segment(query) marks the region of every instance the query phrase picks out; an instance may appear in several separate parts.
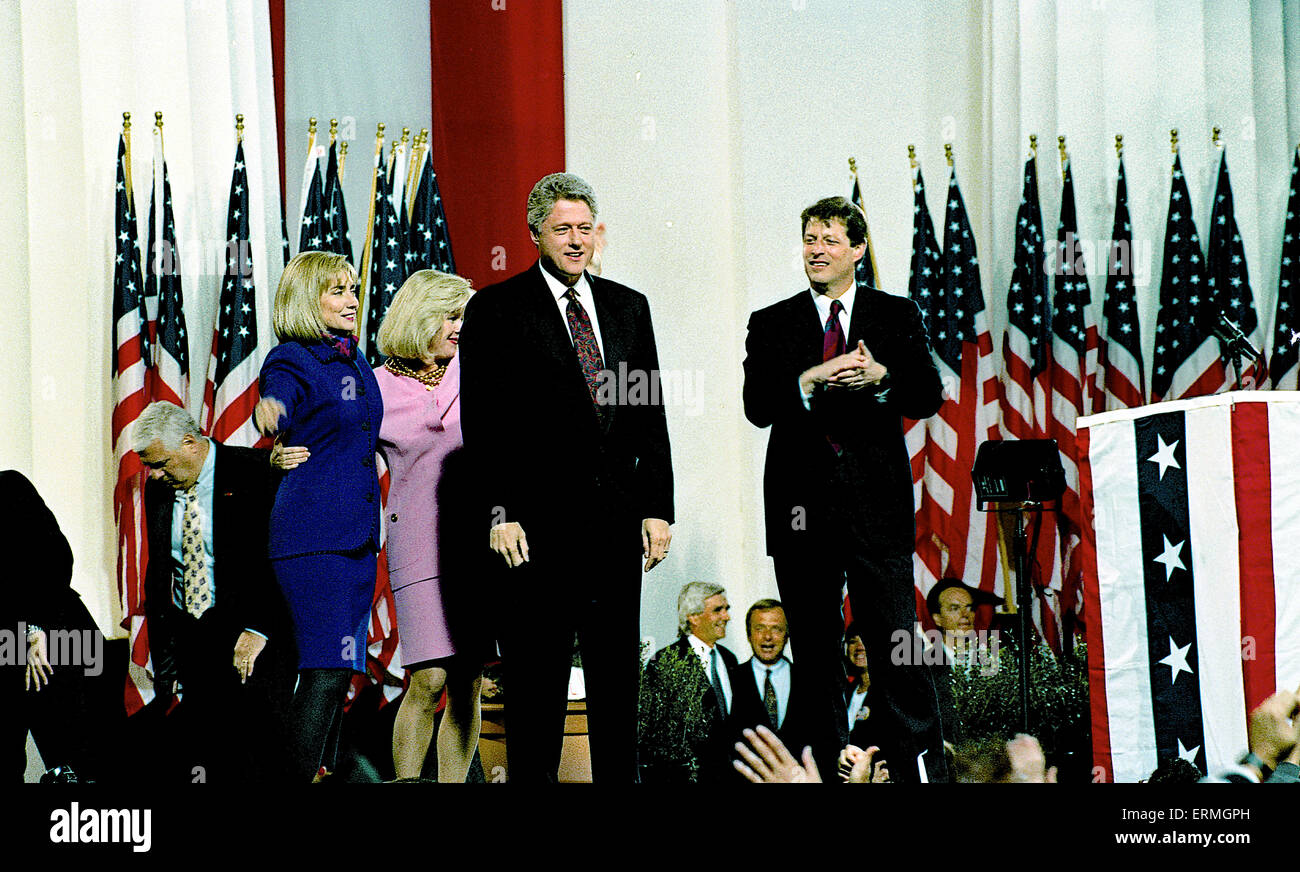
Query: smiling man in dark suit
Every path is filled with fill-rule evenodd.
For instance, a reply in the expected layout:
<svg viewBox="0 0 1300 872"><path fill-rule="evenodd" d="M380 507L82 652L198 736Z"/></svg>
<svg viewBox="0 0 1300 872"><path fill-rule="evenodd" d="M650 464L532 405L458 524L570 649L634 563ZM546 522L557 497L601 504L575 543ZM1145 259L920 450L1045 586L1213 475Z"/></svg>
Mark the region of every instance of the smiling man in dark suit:
<svg viewBox="0 0 1300 872"><path fill-rule="evenodd" d="M774 599L759 599L748 609L745 619L747 637L754 656L732 668L731 680L734 696L729 732L732 743L743 740L742 731L764 725L770 729L797 755L811 741L808 731L808 696L806 687L796 687L796 677L801 677L784 654L790 631L782 602Z"/></svg>
<svg viewBox="0 0 1300 872"><path fill-rule="evenodd" d="M576 631L584 668L593 781L630 781L636 778L635 756L640 584L636 561L640 553L646 573L668 554L673 516L673 482L666 420L659 385L659 364L647 299L636 291L588 272L595 244L596 195L582 179L565 172L541 178L528 197L527 220L540 260L524 272L475 294L468 303L460 339L462 424L465 446L479 478L488 520L485 539L506 567L500 637L508 695L508 778L512 781L556 780L560 756L573 640Z"/></svg>
<svg viewBox="0 0 1300 872"><path fill-rule="evenodd" d="M855 284L855 264L866 252L866 222L861 210L840 196L821 200L802 212L803 257L809 288L751 315L746 346L744 400L746 417L757 427L771 427L764 476L767 545L789 621L800 630L794 654L814 699L814 754L828 765L847 738L839 656L843 627L841 592L846 580L855 618L862 627L875 682L879 682L892 745L884 750L891 761L913 760L925 750L931 779L944 777L933 681L920 665L899 665L891 656L900 630L910 640L916 620L912 576L914 526L910 466L900 419L929 417L939 409L944 397L918 306L906 299ZM896 777L909 778L905 765L896 766Z"/></svg>
<svg viewBox="0 0 1300 872"><path fill-rule="evenodd" d="M222 445L202 435L192 417L177 405L159 401L147 407L133 425L132 446L149 472L144 503L150 552L145 581L145 609L158 706L165 712L172 698L173 683L180 682L183 704L180 712L187 726L174 734L187 780L226 782L280 780L287 776L288 749L282 732L297 660L290 620L267 555L267 540L272 491L268 451Z"/></svg>

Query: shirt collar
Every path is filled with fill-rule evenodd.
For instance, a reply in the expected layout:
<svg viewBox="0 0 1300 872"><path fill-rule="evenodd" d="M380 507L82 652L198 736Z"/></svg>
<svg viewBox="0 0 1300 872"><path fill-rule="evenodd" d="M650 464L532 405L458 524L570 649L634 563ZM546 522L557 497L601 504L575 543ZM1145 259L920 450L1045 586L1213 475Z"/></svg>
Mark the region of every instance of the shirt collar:
<svg viewBox="0 0 1300 872"><path fill-rule="evenodd" d="M559 303L570 288L561 282L544 268L539 260L537 266L543 277L553 298ZM581 301L587 306L592 298L591 286L585 271L573 287Z"/></svg>
<svg viewBox="0 0 1300 872"><path fill-rule="evenodd" d="M686 635L687 642L696 653L706 658L708 657L711 651L716 649L716 644L713 649L706 643L691 632Z"/></svg>
<svg viewBox="0 0 1300 872"><path fill-rule="evenodd" d="M778 661L770 666L761 662L756 656L752 658L752 663L755 674L761 677L769 668L774 676L782 672L790 666L789 662L783 654Z"/></svg>
<svg viewBox="0 0 1300 872"><path fill-rule="evenodd" d="M832 298L828 296L810 288L809 291L817 308L821 323L825 324L831 310ZM857 287L855 282L842 295L837 298L843 307L846 317L851 320Z"/></svg>

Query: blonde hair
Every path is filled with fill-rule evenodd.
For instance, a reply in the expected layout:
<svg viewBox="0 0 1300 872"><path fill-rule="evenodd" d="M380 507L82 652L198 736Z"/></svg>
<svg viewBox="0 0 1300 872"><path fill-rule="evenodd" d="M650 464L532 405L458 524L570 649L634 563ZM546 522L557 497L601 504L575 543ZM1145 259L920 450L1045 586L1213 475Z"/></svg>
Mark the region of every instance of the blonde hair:
<svg viewBox="0 0 1300 872"><path fill-rule="evenodd" d="M426 269L415 272L407 279L394 297L378 330L377 339L378 349L386 356L415 361L421 360L428 354L446 319L464 309L472 291L469 281L456 275Z"/></svg>
<svg viewBox="0 0 1300 872"><path fill-rule="evenodd" d="M305 251L298 254L286 265L275 294L272 317L273 330L280 341L315 339L329 330L320 313L320 298L338 277L346 275L351 282L357 282L357 272L344 255L320 251Z"/></svg>

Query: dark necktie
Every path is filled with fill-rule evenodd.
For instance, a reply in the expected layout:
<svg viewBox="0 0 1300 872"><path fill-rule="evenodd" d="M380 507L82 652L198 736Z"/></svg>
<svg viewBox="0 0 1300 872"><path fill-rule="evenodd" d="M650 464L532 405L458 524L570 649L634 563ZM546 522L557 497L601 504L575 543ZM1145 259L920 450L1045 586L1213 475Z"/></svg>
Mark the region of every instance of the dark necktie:
<svg viewBox="0 0 1300 872"><path fill-rule="evenodd" d="M772 729L775 730L779 728L777 698L772 681L770 667L766 671L764 686L764 703Z"/></svg>
<svg viewBox="0 0 1300 872"><path fill-rule="evenodd" d="M567 300L566 314L575 350L593 402L597 407L598 412L602 412L598 398L598 390L602 380L601 375L604 368L602 357L589 317L579 300L575 289L570 288L564 295Z"/></svg>
<svg viewBox="0 0 1300 872"><path fill-rule="evenodd" d="M718 667L718 656L716 647L710 650L710 679L719 711L724 718L727 716L727 709L726 700L720 678Z"/></svg>
<svg viewBox="0 0 1300 872"><path fill-rule="evenodd" d="M846 338L839 319L839 313L843 311L843 306L837 298L831 302L830 313L825 325L824 330L823 362L846 353Z"/></svg>
<svg viewBox="0 0 1300 872"><path fill-rule="evenodd" d="M846 338L838 315L844 308L841 302L837 299L831 301L830 312L824 328L823 361L827 361L842 354L846 353ZM834 439L829 434L826 438L838 457L842 452L842 446Z"/></svg>

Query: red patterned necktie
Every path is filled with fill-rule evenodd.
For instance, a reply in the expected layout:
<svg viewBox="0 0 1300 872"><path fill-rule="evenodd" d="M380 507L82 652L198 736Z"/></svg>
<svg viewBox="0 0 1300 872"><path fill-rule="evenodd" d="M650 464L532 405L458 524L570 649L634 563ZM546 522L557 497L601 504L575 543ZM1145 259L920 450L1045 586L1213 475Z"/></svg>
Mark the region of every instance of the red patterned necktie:
<svg viewBox="0 0 1300 872"><path fill-rule="evenodd" d="M575 350L586 381L593 404L601 411L598 399L598 391L601 381L601 374L604 368L601 353L588 315L578 299L576 290L571 288L563 294L567 300L566 314Z"/></svg>
<svg viewBox="0 0 1300 872"><path fill-rule="evenodd" d="M837 299L831 301L830 313L825 325L823 348L823 362L846 353L846 338L838 315L843 309L842 303ZM838 457L842 452L842 446L828 435L826 438Z"/></svg>
<svg viewBox="0 0 1300 872"><path fill-rule="evenodd" d="M830 313L824 328L823 362L846 353L846 339L838 316L843 309L841 302L837 299L831 302Z"/></svg>

